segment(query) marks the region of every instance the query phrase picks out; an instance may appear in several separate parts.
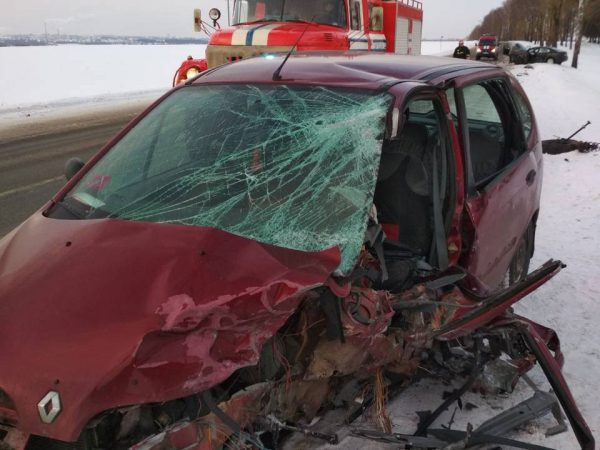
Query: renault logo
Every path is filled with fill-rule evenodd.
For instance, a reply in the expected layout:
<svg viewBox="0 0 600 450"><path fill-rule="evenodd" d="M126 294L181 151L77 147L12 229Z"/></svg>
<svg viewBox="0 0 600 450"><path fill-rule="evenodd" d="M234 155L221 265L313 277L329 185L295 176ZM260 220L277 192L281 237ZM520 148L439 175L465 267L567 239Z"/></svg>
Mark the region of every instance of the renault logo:
<svg viewBox="0 0 600 450"><path fill-rule="evenodd" d="M39 414L42 421L47 424L51 424L59 414L61 410L61 405L59 393L55 391L49 391L44 397L37 405Z"/></svg>

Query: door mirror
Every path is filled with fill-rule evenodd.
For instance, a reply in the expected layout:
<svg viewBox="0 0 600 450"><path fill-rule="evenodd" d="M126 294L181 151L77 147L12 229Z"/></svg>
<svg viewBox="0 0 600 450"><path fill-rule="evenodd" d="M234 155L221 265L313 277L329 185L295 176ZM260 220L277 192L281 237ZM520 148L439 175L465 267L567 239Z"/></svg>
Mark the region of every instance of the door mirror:
<svg viewBox="0 0 600 450"><path fill-rule="evenodd" d="M67 181L77 174L78 172L85 164L80 158L75 157L68 160L65 165L64 174Z"/></svg>

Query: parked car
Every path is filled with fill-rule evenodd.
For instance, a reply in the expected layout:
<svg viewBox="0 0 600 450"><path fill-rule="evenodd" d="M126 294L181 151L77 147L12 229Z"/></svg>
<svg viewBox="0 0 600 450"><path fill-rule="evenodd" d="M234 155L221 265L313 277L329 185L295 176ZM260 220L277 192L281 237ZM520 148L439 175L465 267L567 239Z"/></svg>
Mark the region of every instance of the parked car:
<svg viewBox="0 0 600 450"><path fill-rule="evenodd" d="M41 209L0 241L0 446L17 450L100 449L203 449L242 443L259 449L283 436L278 430L297 430L335 443L337 436L313 433L307 426L318 412L336 405L355 417L386 387L403 386L421 370L443 378L464 376L485 392L509 392L523 373L540 363L566 414L583 449L593 449L594 441L561 373L562 355L555 332L513 313L510 306L554 276L563 264L553 260L527 275L540 203L543 154L532 108L517 80L502 69L475 62L440 58L353 53L269 55L220 66L171 90L118 134ZM477 430L435 438L449 444L470 436L482 443L491 437ZM422 418L418 434L426 437L436 412Z"/></svg>
<svg viewBox="0 0 600 450"><path fill-rule="evenodd" d="M482 58L487 58L491 59L498 60L498 55L501 51L501 49L498 45L498 39L496 35L487 34L480 37L477 47L476 52L476 59L479 60Z"/></svg>
<svg viewBox="0 0 600 450"><path fill-rule="evenodd" d="M511 50L509 54L510 62L517 64L523 64L541 62L553 64L561 64L568 60L567 52L550 47L529 47L517 44Z"/></svg>

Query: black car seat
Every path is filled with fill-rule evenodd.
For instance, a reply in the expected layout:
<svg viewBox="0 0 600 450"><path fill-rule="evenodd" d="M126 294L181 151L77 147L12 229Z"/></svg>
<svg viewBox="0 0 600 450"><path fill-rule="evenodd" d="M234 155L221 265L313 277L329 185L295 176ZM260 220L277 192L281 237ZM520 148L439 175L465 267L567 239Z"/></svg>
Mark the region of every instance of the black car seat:
<svg viewBox="0 0 600 450"><path fill-rule="evenodd" d="M417 255L428 256L433 237L432 214L432 173L432 149L427 129L424 125L407 122L398 139L393 141L387 141L383 146L379 172L374 199L378 212L378 218L390 240L395 241Z"/></svg>

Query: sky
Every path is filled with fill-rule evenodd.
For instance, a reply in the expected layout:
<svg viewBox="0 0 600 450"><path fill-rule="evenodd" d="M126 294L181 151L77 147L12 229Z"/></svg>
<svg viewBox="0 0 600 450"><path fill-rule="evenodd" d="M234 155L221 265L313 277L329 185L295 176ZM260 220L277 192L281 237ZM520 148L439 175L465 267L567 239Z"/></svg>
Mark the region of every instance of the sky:
<svg viewBox="0 0 600 450"><path fill-rule="evenodd" d="M215 7L222 9L226 25L226 4L225 0L113 0L0 0L0 34L42 34L46 26L49 34L85 34L144 35L188 37L194 36L192 28L193 8L200 8L207 13L210 8ZM425 14L424 20L423 37L427 39L452 38L464 37L479 23L486 13L501 4L504 0L422 0Z"/></svg>

